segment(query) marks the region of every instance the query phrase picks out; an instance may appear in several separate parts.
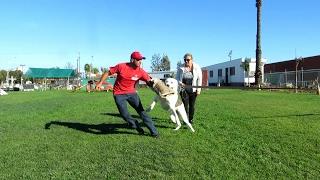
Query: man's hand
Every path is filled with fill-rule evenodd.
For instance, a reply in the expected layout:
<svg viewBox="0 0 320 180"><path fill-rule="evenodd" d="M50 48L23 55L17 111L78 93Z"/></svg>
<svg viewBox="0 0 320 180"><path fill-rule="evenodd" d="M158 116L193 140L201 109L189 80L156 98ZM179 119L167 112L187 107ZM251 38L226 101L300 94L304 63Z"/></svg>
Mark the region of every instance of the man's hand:
<svg viewBox="0 0 320 180"><path fill-rule="evenodd" d="M96 84L95 89L98 90L102 90L101 85L102 87L102 83L108 78L108 76L112 75L111 74L109 70L108 72L106 72L103 74L102 75L99 82L97 83Z"/></svg>
<svg viewBox="0 0 320 180"><path fill-rule="evenodd" d="M102 83L100 82L98 82L95 87L96 90L100 91L101 89Z"/></svg>

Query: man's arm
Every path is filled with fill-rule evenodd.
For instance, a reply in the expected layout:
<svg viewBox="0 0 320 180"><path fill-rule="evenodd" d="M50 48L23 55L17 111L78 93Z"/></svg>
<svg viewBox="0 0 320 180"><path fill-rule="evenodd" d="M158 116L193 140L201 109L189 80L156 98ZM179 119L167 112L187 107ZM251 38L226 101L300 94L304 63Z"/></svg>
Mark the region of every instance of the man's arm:
<svg viewBox="0 0 320 180"><path fill-rule="evenodd" d="M109 70L108 72L106 72L101 76L100 80L96 85L96 90L100 90L101 88L102 83L111 75L112 75Z"/></svg>

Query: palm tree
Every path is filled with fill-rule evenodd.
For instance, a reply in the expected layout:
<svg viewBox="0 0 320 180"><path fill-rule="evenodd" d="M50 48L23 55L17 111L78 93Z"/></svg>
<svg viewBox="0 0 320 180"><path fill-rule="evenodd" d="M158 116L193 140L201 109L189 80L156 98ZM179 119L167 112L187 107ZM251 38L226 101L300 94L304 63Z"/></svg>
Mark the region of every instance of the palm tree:
<svg viewBox="0 0 320 180"><path fill-rule="evenodd" d="M89 73L91 69L91 65L89 64L85 64L84 69L86 73Z"/></svg>
<svg viewBox="0 0 320 180"><path fill-rule="evenodd" d="M84 67L85 73L87 77L90 77L91 74L91 70L92 68L90 64L85 64Z"/></svg>
<svg viewBox="0 0 320 180"><path fill-rule="evenodd" d="M248 80L248 86L250 87L249 75L250 65L250 59L249 58L245 58L245 60L246 61L242 62L241 66L246 73Z"/></svg>
<svg viewBox="0 0 320 180"><path fill-rule="evenodd" d="M256 65L255 80L255 84L259 86L261 85L262 81L261 64L261 53L262 55L261 48L260 36L261 30L260 31L261 25L261 12L262 0L256 0L257 14L257 27L256 44Z"/></svg>

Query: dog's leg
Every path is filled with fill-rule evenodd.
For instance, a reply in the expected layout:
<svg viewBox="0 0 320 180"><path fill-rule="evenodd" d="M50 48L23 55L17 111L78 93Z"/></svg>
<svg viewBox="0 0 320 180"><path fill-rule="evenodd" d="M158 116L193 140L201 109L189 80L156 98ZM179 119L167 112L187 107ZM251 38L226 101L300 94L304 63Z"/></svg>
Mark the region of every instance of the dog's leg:
<svg viewBox="0 0 320 180"><path fill-rule="evenodd" d="M181 104L177 109L177 110L184 122L190 129L192 132L196 132L195 131L192 126L192 124L190 124L186 113L185 108L183 104Z"/></svg>
<svg viewBox="0 0 320 180"><path fill-rule="evenodd" d="M171 112L170 117L171 121L174 123L176 123L176 118L174 114L172 113Z"/></svg>
<svg viewBox="0 0 320 180"><path fill-rule="evenodd" d="M171 109L169 110L171 115L170 114L170 118L172 115L175 119L177 126L174 130L179 130L181 128L181 124L177 113L174 106L169 108Z"/></svg>
<svg viewBox="0 0 320 180"><path fill-rule="evenodd" d="M155 96L152 102L148 108L147 107L146 112L150 112L154 107L159 98L157 97L159 96Z"/></svg>

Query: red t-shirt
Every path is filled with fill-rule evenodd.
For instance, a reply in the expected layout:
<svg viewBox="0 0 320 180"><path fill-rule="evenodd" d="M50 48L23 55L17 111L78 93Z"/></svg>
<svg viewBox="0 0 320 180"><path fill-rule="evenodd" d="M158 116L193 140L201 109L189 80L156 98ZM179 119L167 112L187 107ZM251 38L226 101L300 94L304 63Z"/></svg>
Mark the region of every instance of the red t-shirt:
<svg viewBox="0 0 320 180"><path fill-rule="evenodd" d="M149 81L150 79L149 75L141 68L139 67L134 68L129 64L131 63L120 63L115 66L110 68L109 70L111 74L117 73L117 77L114 86L113 90L113 94L117 95L120 94L134 93L136 92L135 85L139 80L145 81Z"/></svg>

